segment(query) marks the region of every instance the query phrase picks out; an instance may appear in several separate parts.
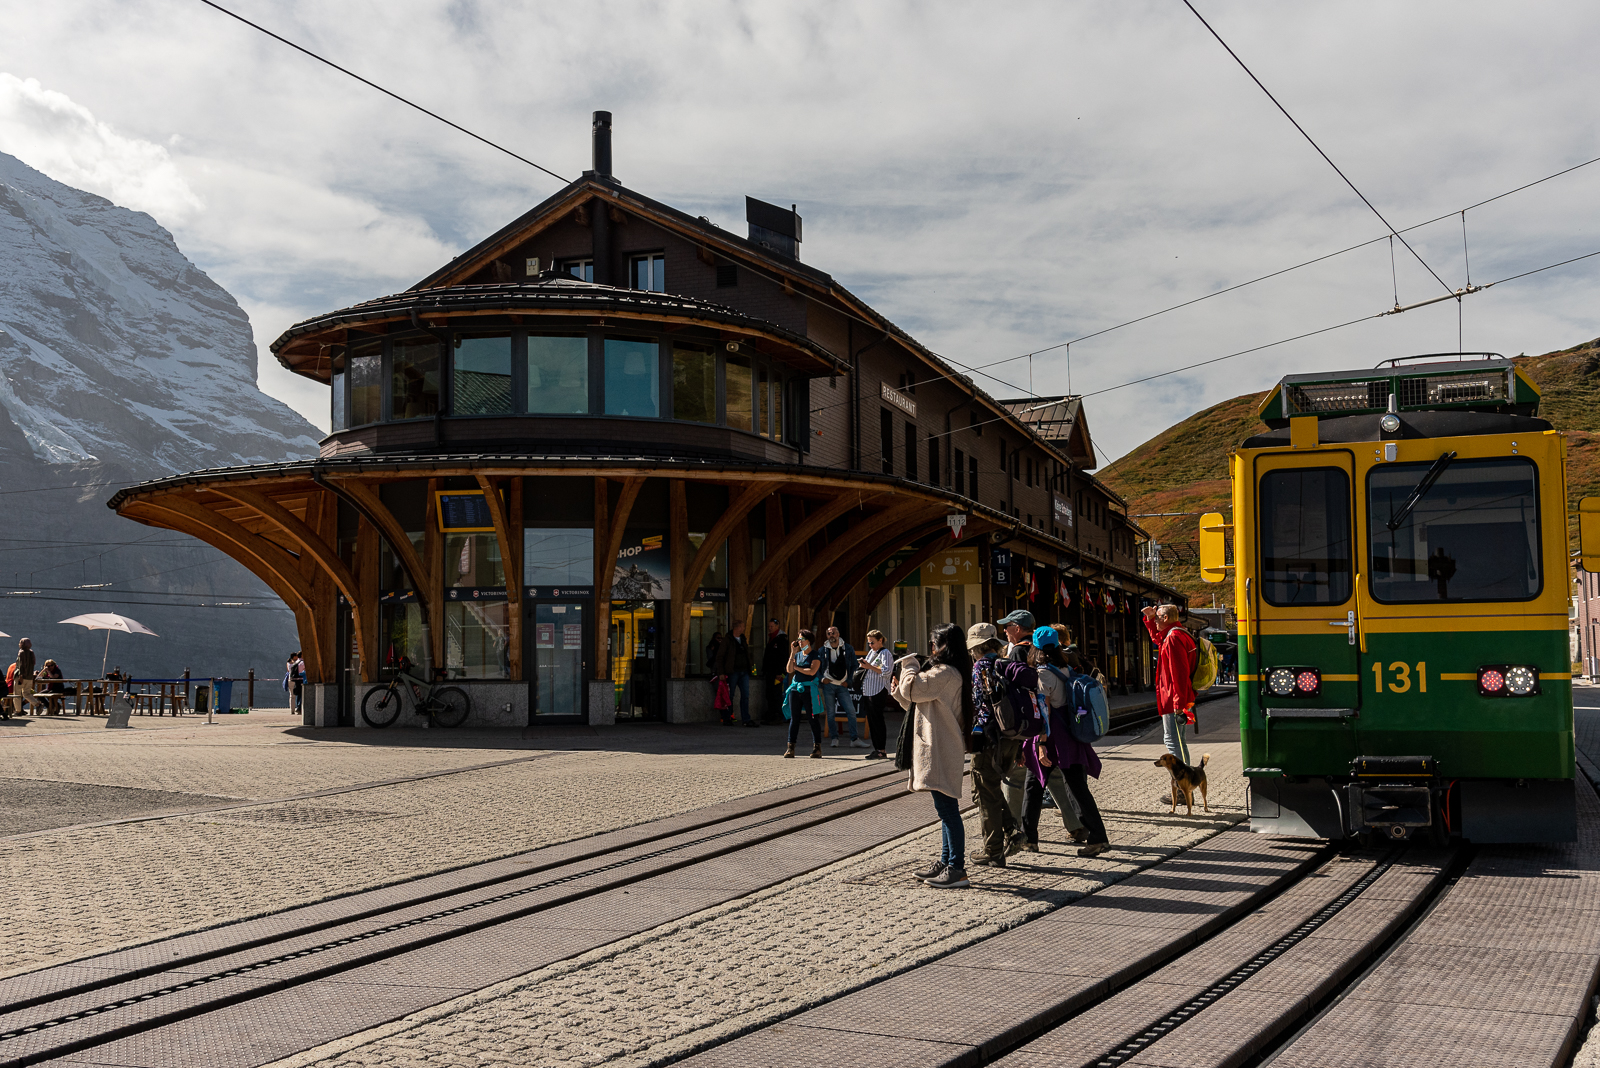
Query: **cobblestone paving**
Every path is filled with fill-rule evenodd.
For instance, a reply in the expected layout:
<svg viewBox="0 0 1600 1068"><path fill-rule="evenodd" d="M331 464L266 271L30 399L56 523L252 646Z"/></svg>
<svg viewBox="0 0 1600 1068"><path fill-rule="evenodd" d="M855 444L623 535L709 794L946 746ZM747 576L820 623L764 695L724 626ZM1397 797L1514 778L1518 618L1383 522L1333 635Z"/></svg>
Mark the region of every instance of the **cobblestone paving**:
<svg viewBox="0 0 1600 1068"><path fill-rule="evenodd" d="M379 1066L599 1065L640 1066L660 1063L769 1023L980 940L1124 877L1244 819L1245 794L1236 730L1222 704L1212 704L1205 722L1211 728L1192 748L1210 753L1211 815L1171 815L1155 801L1167 788L1166 773L1151 764L1162 751L1158 732L1104 754L1105 773L1093 786L1116 848L1101 858L1082 861L1048 808L1041 823L1042 853L1018 855L1004 873L972 868L972 892L931 891L910 875L938 854L938 831L923 832L768 890L473 994L379 1029L279 1062L278 1068L373 1068ZM967 820L969 849L977 840L975 812Z"/></svg>
<svg viewBox="0 0 1600 1068"><path fill-rule="evenodd" d="M621 751L559 752L523 763L377 787L329 797L97 827L68 827L0 840L0 893L9 904L0 921L0 977L175 933L205 928L661 817L857 766L850 759L782 760L779 731L720 731L715 727L649 731L629 727L605 733L572 732L583 746L609 745ZM271 798L530 755L501 750L420 748L395 731L398 746L350 740L352 732L324 732L322 741L301 739L281 719L277 728L220 727L186 742L183 730L77 734L60 729L32 740L0 743L6 770L22 777ZM490 743L549 747L561 738L542 735L529 742L508 731ZM471 736L451 732L451 743L469 745ZM218 804L214 798L195 797L196 807Z"/></svg>

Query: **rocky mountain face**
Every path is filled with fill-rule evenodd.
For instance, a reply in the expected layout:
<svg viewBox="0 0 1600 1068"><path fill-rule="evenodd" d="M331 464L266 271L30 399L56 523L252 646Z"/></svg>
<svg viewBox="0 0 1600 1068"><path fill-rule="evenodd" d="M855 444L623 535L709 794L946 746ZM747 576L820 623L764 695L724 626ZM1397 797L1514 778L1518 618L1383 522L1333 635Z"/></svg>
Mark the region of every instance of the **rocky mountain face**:
<svg viewBox="0 0 1600 1068"><path fill-rule="evenodd" d="M257 355L248 318L232 297L183 256L170 234L149 216L55 181L0 153L0 516L0 632L32 638L41 658L55 657L70 677L98 675L104 637L56 621L87 611L113 611L139 619L162 637L114 636L111 660L138 676L239 675L251 667L273 681L256 699L282 701L276 681L296 640L292 615L247 571L195 540L119 518L103 504L118 486L176 472L314 456L319 433L303 418L256 388ZM12 644L0 639L0 661L10 663Z"/></svg>

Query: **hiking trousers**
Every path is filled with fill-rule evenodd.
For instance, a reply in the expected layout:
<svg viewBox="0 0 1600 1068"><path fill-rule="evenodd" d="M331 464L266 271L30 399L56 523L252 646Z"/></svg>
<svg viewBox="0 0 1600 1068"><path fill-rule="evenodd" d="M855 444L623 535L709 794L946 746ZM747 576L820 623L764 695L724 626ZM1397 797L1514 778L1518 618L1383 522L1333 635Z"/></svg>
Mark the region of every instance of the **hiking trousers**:
<svg viewBox="0 0 1600 1068"><path fill-rule="evenodd" d="M1169 753L1185 764L1190 764L1189 753L1184 734L1188 725L1180 713L1160 715L1164 743Z"/></svg>
<svg viewBox="0 0 1600 1068"><path fill-rule="evenodd" d="M1003 787L1009 808L1014 818L1023 829L1025 839L1030 842L1038 842L1038 820L1042 811L1042 794L1040 798L1040 810L1035 812L1031 824L1025 818L1029 786L1035 778L1026 764L1020 762L1006 775ZM1059 767L1050 767L1045 789L1054 800L1065 829L1071 834L1085 827L1077 808L1077 801Z"/></svg>
<svg viewBox="0 0 1600 1068"><path fill-rule="evenodd" d="M1108 843L1108 835L1096 803L1088 787L1086 767L1081 764L1075 764L1065 769L1051 769L1061 774L1081 817L1082 825L1089 833L1087 845ZM1030 775L1025 785L1024 826L1030 841L1037 841L1037 832L1045 789L1034 776ZM1057 798L1058 807L1063 802Z"/></svg>
<svg viewBox="0 0 1600 1068"><path fill-rule="evenodd" d="M1002 738L972 755L972 798L978 807L984 854L990 857L1004 858L1009 835L1020 828L1012 815L1002 791L1002 784L1006 775L1018 761L1024 739L1019 738L1009 739Z"/></svg>

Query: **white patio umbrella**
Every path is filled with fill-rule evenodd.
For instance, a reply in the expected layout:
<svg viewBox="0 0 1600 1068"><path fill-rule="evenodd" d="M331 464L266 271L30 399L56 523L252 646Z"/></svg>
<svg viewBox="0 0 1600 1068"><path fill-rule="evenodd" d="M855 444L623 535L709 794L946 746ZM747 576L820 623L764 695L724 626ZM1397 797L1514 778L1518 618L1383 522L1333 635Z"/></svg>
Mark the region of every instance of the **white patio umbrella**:
<svg viewBox="0 0 1600 1068"><path fill-rule="evenodd" d="M110 634L113 630L127 633L160 636L137 621L115 613L89 613L72 617L58 622L65 624L73 624L82 626L89 630L106 630L107 634L105 650L103 654L102 678L105 674L105 668L108 658Z"/></svg>

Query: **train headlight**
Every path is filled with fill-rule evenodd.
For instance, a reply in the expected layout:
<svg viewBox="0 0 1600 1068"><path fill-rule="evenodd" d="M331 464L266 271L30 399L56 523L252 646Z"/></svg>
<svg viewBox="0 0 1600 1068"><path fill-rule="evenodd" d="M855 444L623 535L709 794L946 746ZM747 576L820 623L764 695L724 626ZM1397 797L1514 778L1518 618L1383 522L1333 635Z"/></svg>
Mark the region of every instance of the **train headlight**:
<svg viewBox="0 0 1600 1068"><path fill-rule="evenodd" d="M1525 696L1535 693L1538 688L1538 674L1536 669L1526 666L1511 666L1505 672L1505 684L1508 691L1514 696Z"/></svg>
<svg viewBox="0 0 1600 1068"><path fill-rule="evenodd" d="M1380 426L1383 432L1388 433L1393 433L1399 430L1401 424L1399 418L1393 414L1385 414L1380 419Z"/></svg>
<svg viewBox="0 0 1600 1068"><path fill-rule="evenodd" d="M1292 668L1281 667L1271 669L1267 676L1267 688L1274 696L1285 697L1293 695L1296 690L1296 673Z"/></svg>
<svg viewBox="0 0 1600 1068"><path fill-rule="evenodd" d="M1494 665L1481 667L1478 671L1478 688L1481 695L1490 697L1523 696L1536 695L1539 691L1539 674L1536 668L1523 665Z"/></svg>

